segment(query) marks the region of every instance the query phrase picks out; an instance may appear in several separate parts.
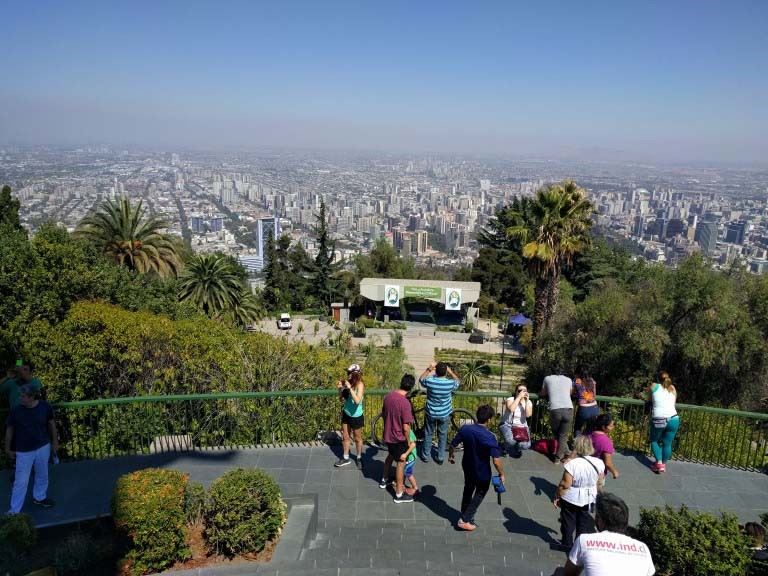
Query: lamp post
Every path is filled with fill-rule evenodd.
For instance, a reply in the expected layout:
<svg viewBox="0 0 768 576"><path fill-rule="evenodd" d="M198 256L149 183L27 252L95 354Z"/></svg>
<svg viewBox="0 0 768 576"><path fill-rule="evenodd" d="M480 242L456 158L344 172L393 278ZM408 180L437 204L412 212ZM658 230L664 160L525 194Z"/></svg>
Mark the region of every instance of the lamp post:
<svg viewBox="0 0 768 576"><path fill-rule="evenodd" d="M501 390L503 383L504 357L505 353L505 349L506 333L508 329L511 316L511 312L507 309L507 313L506 320L502 333L502 351L501 358L500 377L499 386Z"/></svg>
<svg viewBox="0 0 768 576"><path fill-rule="evenodd" d="M502 387L503 383L504 357L505 353L505 349L506 333L509 327L511 316L511 312L508 308L506 311L507 312L506 323L503 330L502 337L502 353L501 357L500 378L499 386ZM525 301L521 301L521 310L525 309Z"/></svg>

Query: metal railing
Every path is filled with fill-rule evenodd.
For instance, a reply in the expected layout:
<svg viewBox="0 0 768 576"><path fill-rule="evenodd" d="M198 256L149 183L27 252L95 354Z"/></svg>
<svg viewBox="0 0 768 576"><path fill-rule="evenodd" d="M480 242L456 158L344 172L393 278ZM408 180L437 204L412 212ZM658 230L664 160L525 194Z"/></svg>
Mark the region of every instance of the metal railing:
<svg viewBox="0 0 768 576"><path fill-rule="evenodd" d="M314 390L130 397L54 404L61 440L61 455L64 460L97 459L121 455L220 448L236 449L268 444L299 443L322 439L325 434L339 429L341 403L335 390ZM750 470L764 470L767 464L768 434L768 414L763 414L678 404L681 423L673 453L675 459ZM597 396L601 410L613 414L616 424L612 437L617 450L645 453L649 446L649 419L642 400ZM475 411L480 404L491 404L500 415L507 392L458 392L454 400L455 407ZM535 407L530 423L533 439L551 437L547 403L531 394ZM370 437L368 426L381 409L383 397L389 390L367 390L364 406L366 420L365 439ZM425 403L424 396L417 396L412 400L416 409Z"/></svg>

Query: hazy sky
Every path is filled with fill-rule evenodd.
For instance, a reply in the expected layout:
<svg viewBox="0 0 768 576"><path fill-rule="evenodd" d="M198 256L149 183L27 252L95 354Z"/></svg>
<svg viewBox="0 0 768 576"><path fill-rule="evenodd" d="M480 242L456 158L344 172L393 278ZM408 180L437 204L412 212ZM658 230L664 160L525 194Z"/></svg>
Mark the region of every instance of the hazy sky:
<svg viewBox="0 0 768 576"><path fill-rule="evenodd" d="M744 1L487 1L274 1L74 1L0 0L3 42L0 51L0 142L63 143L105 142L204 147L267 145L607 158L768 162L768 0Z"/></svg>

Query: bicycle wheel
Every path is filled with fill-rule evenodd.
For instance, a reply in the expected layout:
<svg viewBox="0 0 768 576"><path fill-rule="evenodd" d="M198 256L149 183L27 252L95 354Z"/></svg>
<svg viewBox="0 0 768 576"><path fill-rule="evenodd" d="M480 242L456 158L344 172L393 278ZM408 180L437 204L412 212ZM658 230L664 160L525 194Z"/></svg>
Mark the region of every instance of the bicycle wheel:
<svg viewBox="0 0 768 576"><path fill-rule="evenodd" d="M473 414L467 410L463 409L455 409L451 415L451 420L450 424L449 437L448 441L451 442L461 426L468 424L475 424L475 418ZM463 450L463 444L459 444L455 449L458 450Z"/></svg>
<svg viewBox="0 0 768 576"><path fill-rule="evenodd" d="M384 427L384 420L381 413L374 417L371 423L371 435L369 443L370 445L379 449L387 449L386 445L383 441Z"/></svg>

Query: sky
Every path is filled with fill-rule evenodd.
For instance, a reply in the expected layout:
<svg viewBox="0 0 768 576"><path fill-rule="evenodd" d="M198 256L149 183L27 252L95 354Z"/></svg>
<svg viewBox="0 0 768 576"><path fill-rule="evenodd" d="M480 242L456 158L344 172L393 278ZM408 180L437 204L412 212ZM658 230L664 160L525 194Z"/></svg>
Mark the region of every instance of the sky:
<svg viewBox="0 0 768 576"><path fill-rule="evenodd" d="M683 162L690 161L768 163L768 0L520 1L290 1L75 1L0 0L3 44L0 53L0 143L67 144L107 143L206 149L269 146L562 158Z"/></svg>

